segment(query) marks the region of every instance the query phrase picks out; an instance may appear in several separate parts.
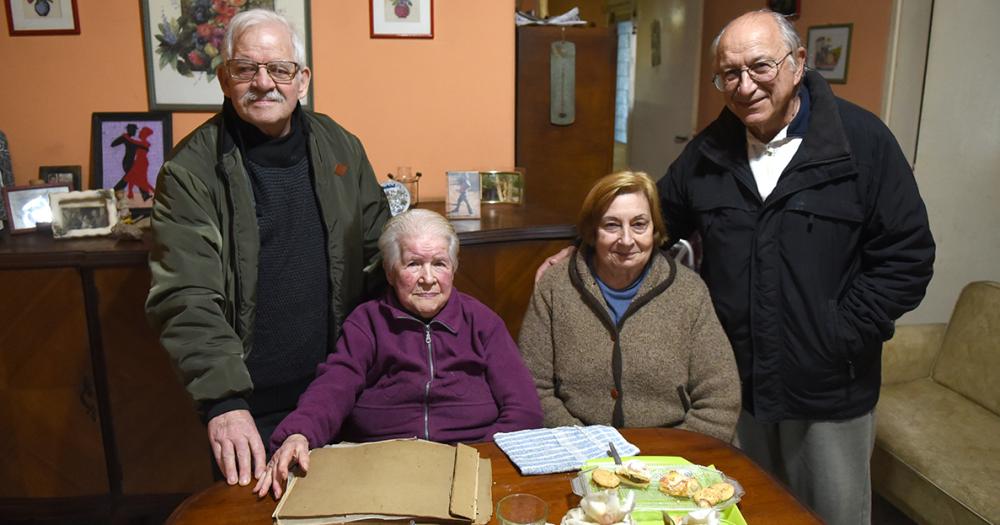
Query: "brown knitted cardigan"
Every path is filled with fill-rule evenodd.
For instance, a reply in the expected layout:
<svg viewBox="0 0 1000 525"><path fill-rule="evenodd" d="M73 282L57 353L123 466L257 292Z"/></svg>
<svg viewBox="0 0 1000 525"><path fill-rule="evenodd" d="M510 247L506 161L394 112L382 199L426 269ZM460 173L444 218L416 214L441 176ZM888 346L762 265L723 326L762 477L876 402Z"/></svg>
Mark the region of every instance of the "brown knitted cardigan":
<svg viewBox="0 0 1000 525"><path fill-rule="evenodd" d="M610 424L619 427L674 427L700 432L730 442L741 406L739 380L731 346L717 318L705 284L695 273L659 252L654 252L652 266L618 326L614 325L604 299L580 252L549 269L537 284L521 328L519 344L523 356L534 377L547 427L570 425Z"/></svg>

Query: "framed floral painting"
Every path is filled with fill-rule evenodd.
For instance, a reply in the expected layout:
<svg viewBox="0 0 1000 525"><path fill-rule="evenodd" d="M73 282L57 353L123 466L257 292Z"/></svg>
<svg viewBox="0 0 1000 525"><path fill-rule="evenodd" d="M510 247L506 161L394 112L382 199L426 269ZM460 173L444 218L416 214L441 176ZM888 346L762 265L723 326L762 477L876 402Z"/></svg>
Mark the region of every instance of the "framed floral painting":
<svg viewBox="0 0 1000 525"><path fill-rule="evenodd" d="M305 43L307 66L311 60L311 43L308 0L141 0L150 110L195 111L216 111L221 108L223 93L216 79L216 70L222 63L222 43L230 19L242 10L257 8L270 9L288 18ZM313 89L310 83L309 91L302 101L303 106L312 107Z"/></svg>

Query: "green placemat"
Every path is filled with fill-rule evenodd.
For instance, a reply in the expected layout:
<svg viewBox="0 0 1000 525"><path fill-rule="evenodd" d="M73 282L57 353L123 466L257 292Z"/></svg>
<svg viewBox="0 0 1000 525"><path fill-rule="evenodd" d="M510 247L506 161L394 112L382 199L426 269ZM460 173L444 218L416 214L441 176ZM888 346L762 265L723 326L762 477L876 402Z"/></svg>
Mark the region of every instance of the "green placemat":
<svg viewBox="0 0 1000 525"><path fill-rule="evenodd" d="M675 456L630 456L621 458L623 462L634 459L642 461L649 466L692 465L694 464L684 458ZM661 510L644 510L638 508L640 504L637 499L637 509L632 512L633 519L640 525L663 525L664 523ZM724 525L748 525L736 504L720 512ZM599 458L586 461L583 468L610 465L615 464L611 458ZM670 512L671 516L683 516L687 512Z"/></svg>

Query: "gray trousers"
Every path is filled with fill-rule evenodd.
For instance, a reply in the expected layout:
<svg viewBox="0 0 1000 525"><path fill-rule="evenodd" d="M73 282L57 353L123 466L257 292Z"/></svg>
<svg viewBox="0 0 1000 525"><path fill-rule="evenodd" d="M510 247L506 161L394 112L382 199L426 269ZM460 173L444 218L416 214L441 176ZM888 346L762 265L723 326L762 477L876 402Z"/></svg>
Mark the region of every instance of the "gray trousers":
<svg viewBox="0 0 1000 525"><path fill-rule="evenodd" d="M866 525L871 523L871 499L870 462L875 436L875 420L874 411L856 418L845 420L791 420L774 423L760 423L748 412L742 411L738 421L736 443L748 456L789 486L797 498L809 507L829 525Z"/></svg>

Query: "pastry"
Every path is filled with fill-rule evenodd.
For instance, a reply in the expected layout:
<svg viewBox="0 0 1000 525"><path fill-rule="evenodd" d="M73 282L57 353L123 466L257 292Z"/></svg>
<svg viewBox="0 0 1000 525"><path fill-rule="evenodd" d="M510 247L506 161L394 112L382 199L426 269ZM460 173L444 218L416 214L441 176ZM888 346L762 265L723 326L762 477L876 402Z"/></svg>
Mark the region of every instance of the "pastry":
<svg viewBox="0 0 1000 525"><path fill-rule="evenodd" d="M601 468L598 468L591 473L591 480L597 485L604 488L615 488L619 486L620 482L619 477L609 470Z"/></svg>
<svg viewBox="0 0 1000 525"><path fill-rule="evenodd" d="M694 478L676 470L671 470L662 477L659 482L659 487L660 491L666 494L677 497L691 497L702 488L699 482Z"/></svg>
<svg viewBox="0 0 1000 525"><path fill-rule="evenodd" d="M692 497L699 506L704 507L713 507L719 503L732 497L735 493L735 488L732 484L724 482L719 482L697 491Z"/></svg>
<svg viewBox="0 0 1000 525"><path fill-rule="evenodd" d="M645 488L649 485L651 478L645 464L640 461L633 460L623 465L619 465L616 469L615 473L622 483L628 486L639 488Z"/></svg>

